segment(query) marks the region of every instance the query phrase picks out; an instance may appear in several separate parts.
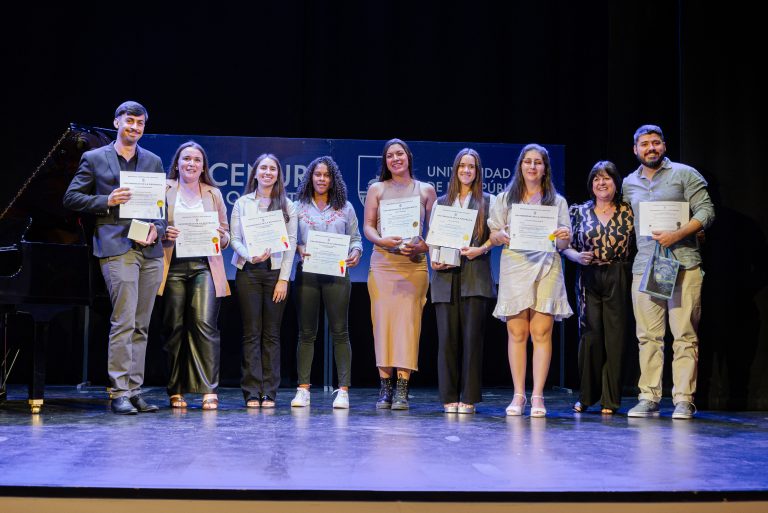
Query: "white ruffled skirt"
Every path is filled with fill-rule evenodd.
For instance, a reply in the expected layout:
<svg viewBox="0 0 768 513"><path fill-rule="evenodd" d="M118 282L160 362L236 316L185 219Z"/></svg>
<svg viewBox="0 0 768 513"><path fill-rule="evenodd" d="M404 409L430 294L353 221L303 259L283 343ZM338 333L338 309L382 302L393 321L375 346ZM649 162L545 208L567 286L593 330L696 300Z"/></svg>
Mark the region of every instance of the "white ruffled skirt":
<svg viewBox="0 0 768 513"><path fill-rule="evenodd" d="M535 311L552 315L557 322L571 316L573 312L568 302L560 254L531 251L520 251L504 249L500 261L499 283L497 303L492 315L505 322L511 317L529 308Z"/></svg>

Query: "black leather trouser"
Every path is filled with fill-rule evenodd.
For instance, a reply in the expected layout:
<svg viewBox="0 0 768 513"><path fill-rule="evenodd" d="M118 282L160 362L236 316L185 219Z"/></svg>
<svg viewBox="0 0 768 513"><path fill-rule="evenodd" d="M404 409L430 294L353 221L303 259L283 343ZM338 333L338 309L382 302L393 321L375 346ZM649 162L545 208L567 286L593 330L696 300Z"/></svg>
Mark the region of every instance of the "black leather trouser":
<svg viewBox="0 0 768 513"><path fill-rule="evenodd" d="M170 266L164 292L164 311L165 349L168 354L170 375L167 390L169 395L188 393L216 393L219 384L220 366L220 333L217 325L220 303L220 298L216 297L214 283L206 258L200 259L174 259Z"/></svg>

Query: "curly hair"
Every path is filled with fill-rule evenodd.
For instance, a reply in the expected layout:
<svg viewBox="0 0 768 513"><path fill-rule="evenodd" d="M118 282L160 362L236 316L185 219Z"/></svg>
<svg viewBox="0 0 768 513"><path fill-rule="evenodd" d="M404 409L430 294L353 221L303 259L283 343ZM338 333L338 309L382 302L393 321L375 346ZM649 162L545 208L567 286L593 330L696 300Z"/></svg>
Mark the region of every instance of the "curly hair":
<svg viewBox="0 0 768 513"><path fill-rule="evenodd" d="M325 164L328 170L331 179L328 191L328 202L334 210L342 210L345 206L347 202L347 188L337 163L329 156L323 156L315 159L309 164L308 168L304 174L297 190L297 198L302 203L309 203L313 197L315 192L312 177L318 165Z"/></svg>

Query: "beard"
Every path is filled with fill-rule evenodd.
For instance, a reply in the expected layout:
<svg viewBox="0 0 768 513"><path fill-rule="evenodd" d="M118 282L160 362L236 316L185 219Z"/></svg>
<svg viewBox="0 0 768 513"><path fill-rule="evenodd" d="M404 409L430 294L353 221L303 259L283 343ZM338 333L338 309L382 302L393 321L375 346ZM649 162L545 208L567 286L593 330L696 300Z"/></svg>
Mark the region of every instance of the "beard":
<svg viewBox="0 0 768 513"><path fill-rule="evenodd" d="M650 169L659 169L662 165L664 159L665 153L661 152L656 155L651 155L645 159L638 154L637 157L641 164Z"/></svg>

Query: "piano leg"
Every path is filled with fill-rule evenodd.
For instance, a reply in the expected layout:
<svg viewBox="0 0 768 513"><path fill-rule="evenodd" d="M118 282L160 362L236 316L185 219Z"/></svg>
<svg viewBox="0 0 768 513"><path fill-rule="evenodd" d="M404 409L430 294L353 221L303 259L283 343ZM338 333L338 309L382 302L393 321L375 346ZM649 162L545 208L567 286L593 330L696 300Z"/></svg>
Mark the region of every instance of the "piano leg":
<svg viewBox="0 0 768 513"><path fill-rule="evenodd" d="M18 311L30 314L33 318L35 327L32 351L32 367L31 380L29 384L29 402L31 413L36 414L40 412L43 405L46 369L46 347L48 339L50 323L59 312L71 309L73 305L29 304L19 304Z"/></svg>
<svg viewBox="0 0 768 513"><path fill-rule="evenodd" d="M46 342L48 339L50 320L36 320L32 354L32 369L31 380L29 384L29 397L28 401L32 414L40 413L44 400L44 394L46 367L45 356Z"/></svg>

